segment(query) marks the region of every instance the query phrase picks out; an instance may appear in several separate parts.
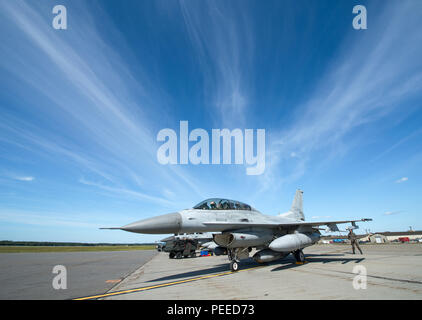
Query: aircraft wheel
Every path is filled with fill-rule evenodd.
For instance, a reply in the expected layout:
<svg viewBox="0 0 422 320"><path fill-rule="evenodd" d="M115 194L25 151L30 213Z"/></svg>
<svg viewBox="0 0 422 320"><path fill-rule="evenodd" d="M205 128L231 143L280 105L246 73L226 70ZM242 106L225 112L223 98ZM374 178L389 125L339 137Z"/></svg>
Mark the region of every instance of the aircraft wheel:
<svg viewBox="0 0 422 320"><path fill-rule="evenodd" d="M239 266L238 263L239 262L233 261L230 262L230 267L231 271L235 272L238 271Z"/></svg>
<svg viewBox="0 0 422 320"><path fill-rule="evenodd" d="M297 262L301 262L301 263L305 262L305 257L302 250L298 250L294 252L294 255Z"/></svg>

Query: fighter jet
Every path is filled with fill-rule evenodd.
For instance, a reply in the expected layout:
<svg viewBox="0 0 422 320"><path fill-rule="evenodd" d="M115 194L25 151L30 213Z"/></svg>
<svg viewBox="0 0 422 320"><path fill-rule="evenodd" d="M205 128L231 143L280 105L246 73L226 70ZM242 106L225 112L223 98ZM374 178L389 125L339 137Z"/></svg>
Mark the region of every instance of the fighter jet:
<svg viewBox="0 0 422 320"><path fill-rule="evenodd" d="M248 258L254 247L257 251L252 258L259 263L263 263L281 259L292 253L297 261L303 263L305 259L303 252L303 248L313 245L321 238L320 227L327 226L326 231L339 231L337 224L351 223L354 228L358 228L356 222L373 220L368 219L337 221L305 222L305 217L303 211L303 191L297 189L291 208L288 212L275 216L265 215L249 205L238 201L220 198L207 199L197 204L193 208L142 220L117 228L105 228L109 229L118 229L131 232L147 234L157 234L207 232L220 232L213 235L213 240L218 246L214 248L215 252L226 252L230 261L230 268L233 272L238 270L240 260Z"/></svg>

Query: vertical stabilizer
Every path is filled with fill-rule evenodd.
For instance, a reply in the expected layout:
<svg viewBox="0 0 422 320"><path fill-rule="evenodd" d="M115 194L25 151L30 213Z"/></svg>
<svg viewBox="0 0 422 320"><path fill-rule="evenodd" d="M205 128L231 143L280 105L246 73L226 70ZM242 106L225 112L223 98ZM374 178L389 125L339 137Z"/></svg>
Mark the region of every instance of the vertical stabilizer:
<svg viewBox="0 0 422 320"><path fill-rule="evenodd" d="M290 211L295 214L294 215L297 220L305 220L303 212L303 191L299 189L296 192Z"/></svg>
<svg viewBox="0 0 422 320"><path fill-rule="evenodd" d="M290 211L280 215L281 216L291 219L304 221L305 219L303 211L303 191L299 189L296 192Z"/></svg>

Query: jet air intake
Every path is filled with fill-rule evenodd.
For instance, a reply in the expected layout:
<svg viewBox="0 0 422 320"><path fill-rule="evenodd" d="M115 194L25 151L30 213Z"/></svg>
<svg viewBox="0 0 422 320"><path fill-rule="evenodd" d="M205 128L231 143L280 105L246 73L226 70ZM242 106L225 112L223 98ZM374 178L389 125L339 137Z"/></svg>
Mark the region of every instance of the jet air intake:
<svg viewBox="0 0 422 320"><path fill-rule="evenodd" d="M300 249L304 248L313 244L320 239L320 233L296 233L294 234L288 234L283 236L276 239L270 243L269 248L275 251L280 252L291 252Z"/></svg>
<svg viewBox="0 0 422 320"><path fill-rule="evenodd" d="M230 248L241 248L261 246L267 243L272 240L272 236L270 233L262 232L253 232L249 233L230 233L214 234L214 242L223 247Z"/></svg>

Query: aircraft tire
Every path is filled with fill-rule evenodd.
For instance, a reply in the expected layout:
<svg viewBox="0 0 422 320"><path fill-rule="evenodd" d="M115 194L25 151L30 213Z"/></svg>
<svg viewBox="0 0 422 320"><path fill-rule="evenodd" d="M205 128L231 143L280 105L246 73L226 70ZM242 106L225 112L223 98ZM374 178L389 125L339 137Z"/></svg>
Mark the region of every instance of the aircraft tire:
<svg viewBox="0 0 422 320"><path fill-rule="evenodd" d="M305 262L305 257L302 250L296 250L294 253L294 254L296 261L301 263Z"/></svg>
<svg viewBox="0 0 422 320"><path fill-rule="evenodd" d="M238 271L239 266L237 261L231 261L230 263L230 267L231 271L235 272Z"/></svg>

